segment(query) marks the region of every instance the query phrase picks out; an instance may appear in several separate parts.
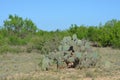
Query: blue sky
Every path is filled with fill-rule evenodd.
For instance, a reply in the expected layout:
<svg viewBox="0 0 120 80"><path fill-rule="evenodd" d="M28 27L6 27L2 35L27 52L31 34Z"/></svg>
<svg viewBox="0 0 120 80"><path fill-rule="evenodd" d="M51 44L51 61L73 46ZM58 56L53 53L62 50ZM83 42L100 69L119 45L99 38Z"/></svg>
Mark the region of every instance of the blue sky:
<svg viewBox="0 0 120 80"><path fill-rule="evenodd" d="M88 26L95 25L93 26L99 25L100 22L104 24L107 21L112 19L116 19L120 20L120 0L0 0L0 25L3 25L3 21L7 19L9 14L15 14L19 16L24 18L28 18L32 20L37 26L39 29L46 30L51 31L49 30L54 30L58 29L62 30L67 29L69 28L71 24L84 25L90 25Z"/></svg>

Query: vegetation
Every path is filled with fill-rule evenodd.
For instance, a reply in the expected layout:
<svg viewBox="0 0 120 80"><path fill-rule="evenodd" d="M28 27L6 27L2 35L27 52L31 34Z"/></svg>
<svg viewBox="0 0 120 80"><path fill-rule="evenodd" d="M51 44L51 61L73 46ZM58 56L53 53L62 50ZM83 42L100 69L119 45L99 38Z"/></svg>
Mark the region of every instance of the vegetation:
<svg viewBox="0 0 120 80"><path fill-rule="evenodd" d="M95 77L105 77L107 76L114 80L115 79L119 78L120 66L119 62L120 62L119 56L120 51L118 50L111 49L112 48L116 48L120 49L120 20L113 19L113 20L108 21L103 25L101 24L97 26L89 26L72 24L69 29L65 30L47 31L45 31L38 29L36 25L29 19L28 18L24 19L23 18L16 15L9 15L8 19L4 20L4 25L0 26L0 62L1 60L0 67L0 79L3 80L30 80L28 79L37 80L35 79L42 80L48 79L52 80L54 79L56 80L61 79L59 80L66 79L82 79L86 77L93 79L98 79ZM117 76L117 78L112 77L114 78L109 77L112 75ZM41 68L44 70L49 70L49 72L44 71L41 71ZM67 69L62 70L61 68L70 68L69 70ZM92 46L102 47L100 48L90 47ZM101 48L104 47L110 47L110 49L107 48ZM98 49L98 53L94 51ZM57 68L55 71L55 66L57 66ZM67 73L66 76L63 74ZM39 68L38 64L41 66ZM17 53L18 54L13 54L13 53ZM75 68L76 69L71 69L71 68ZM31 53L29 54L26 53ZM58 70L61 69L60 71Z"/></svg>
<svg viewBox="0 0 120 80"><path fill-rule="evenodd" d="M27 19L23 19L23 18L16 15L9 15L9 17L8 19L4 21L4 26L3 24L0 28L0 47L4 46L5 45L20 46L29 45L28 50L25 50L29 52L30 52L35 49L39 51L43 50L42 54L44 54L44 49L48 49L46 50L51 51L50 49L52 48L52 50L56 48L59 44L59 41L65 36L72 36L73 34L77 34L79 40L80 39L84 39L94 42L92 43L96 42L98 46L105 47L109 46L110 47L116 48L120 48L120 26L120 21L115 19L111 20L107 22L103 25L101 24L98 26L83 26L85 25L77 26L76 24L72 25L71 26L68 30L66 30L60 31L62 30L50 31L49 32L47 31L39 30L36 25L32 22L32 20L25 18ZM53 47L53 46L51 47L52 44L56 44L57 45ZM51 45L48 45L49 44Z"/></svg>
<svg viewBox="0 0 120 80"><path fill-rule="evenodd" d="M50 52L49 53L49 54L43 57L41 64L41 68L44 70L46 70L50 69L50 67L52 64L53 66L55 62L57 68L75 68L79 69L86 68L95 67L96 65L100 60L100 55L98 54L94 51L92 49L89 42L85 40L80 40L78 39L76 34L75 34L72 37L72 39L70 36L62 38L64 39L60 42L59 48L58 46L58 50L56 50L53 52L54 51Z"/></svg>

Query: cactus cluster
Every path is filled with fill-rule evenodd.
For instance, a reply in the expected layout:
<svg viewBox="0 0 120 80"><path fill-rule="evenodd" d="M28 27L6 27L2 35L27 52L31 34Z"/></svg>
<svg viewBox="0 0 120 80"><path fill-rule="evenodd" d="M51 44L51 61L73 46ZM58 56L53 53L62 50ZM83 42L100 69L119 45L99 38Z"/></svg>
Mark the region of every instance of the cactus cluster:
<svg viewBox="0 0 120 80"><path fill-rule="evenodd" d="M64 37L59 46L58 45L58 50L56 50L52 52L51 52L43 58L42 63L43 67L42 65L43 70L45 70L49 69L50 65L53 65L50 63L53 63L57 65L57 68L77 68L81 69L84 68L95 67L100 58L101 57L97 54L99 53L94 52L91 47L89 41L85 40L80 40L78 39L76 34L75 33L72 37L68 36L69 37Z"/></svg>

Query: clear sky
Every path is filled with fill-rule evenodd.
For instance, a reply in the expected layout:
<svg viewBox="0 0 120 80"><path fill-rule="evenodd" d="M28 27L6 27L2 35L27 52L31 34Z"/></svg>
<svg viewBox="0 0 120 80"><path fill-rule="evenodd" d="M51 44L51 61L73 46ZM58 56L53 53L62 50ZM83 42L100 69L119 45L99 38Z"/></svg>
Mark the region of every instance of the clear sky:
<svg viewBox="0 0 120 80"><path fill-rule="evenodd" d="M7 19L10 13L11 14L15 14L19 16L24 18L28 18L32 20L37 26L40 29L44 30L48 30L48 31L52 30L61 29L59 30L68 29L69 28L71 24L84 25L90 25L88 26L95 25L93 26L99 25L100 22L104 24L107 21L112 19L116 19L120 20L120 0L0 0L0 26L3 25L3 20Z"/></svg>

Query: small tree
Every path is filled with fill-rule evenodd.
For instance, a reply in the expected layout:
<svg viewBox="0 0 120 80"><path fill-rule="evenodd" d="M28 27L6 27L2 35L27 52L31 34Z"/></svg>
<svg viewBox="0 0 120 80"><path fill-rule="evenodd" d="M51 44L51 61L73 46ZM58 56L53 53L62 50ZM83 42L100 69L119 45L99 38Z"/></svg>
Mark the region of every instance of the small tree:
<svg viewBox="0 0 120 80"><path fill-rule="evenodd" d="M14 15L9 15L9 18L8 19L4 21L4 27L6 31L7 29L7 32L11 35L16 35L16 33L18 37L24 38L28 33L32 33L32 34L36 32L37 28L36 25L31 21L33 20L27 19L23 20L22 17L20 17L16 15L12 16Z"/></svg>

